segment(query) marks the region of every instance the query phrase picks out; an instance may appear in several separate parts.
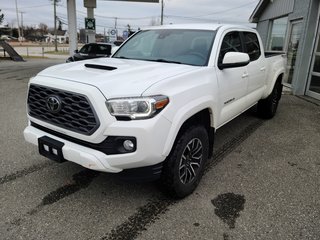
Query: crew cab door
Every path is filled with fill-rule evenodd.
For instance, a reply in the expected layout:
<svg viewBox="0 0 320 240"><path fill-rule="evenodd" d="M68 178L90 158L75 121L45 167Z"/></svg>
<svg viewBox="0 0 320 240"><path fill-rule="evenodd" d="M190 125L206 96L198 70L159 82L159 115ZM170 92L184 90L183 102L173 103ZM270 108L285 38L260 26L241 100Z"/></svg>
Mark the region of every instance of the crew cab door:
<svg viewBox="0 0 320 240"><path fill-rule="evenodd" d="M253 32L248 32L246 31L242 33L244 44L245 52L250 56L250 62L247 67L249 76L248 77L248 101L254 103L260 99L263 93L266 79L266 62L261 53L261 49L258 38L257 34Z"/></svg>
<svg viewBox="0 0 320 240"><path fill-rule="evenodd" d="M219 91L218 90L219 97L219 101L220 117L218 121L218 126L222 125L233 118L238 115L247 108L245 97L247 93L248 75L247 66L241 66L243 67L238 67L222 69L217 68L216 72L218 81ZM241 33L238 31L230 31L225 33L219 46L219 55L217 58L217 66L222 63L224 57L227 52L244 52L243 45L241 41Z"/></svg>

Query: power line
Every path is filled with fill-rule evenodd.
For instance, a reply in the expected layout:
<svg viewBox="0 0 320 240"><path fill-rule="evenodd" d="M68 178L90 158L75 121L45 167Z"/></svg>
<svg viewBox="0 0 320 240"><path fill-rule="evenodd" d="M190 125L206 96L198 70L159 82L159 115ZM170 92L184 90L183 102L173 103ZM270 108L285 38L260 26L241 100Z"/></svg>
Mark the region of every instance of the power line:
<svg viewBox="0 0 320 240"><path fill-rule="evenodd" d="M254 3L256 3L256 1L251 1L253 2L250 2L246 4L241 5L236 7L224 10L213 12L208 14L195 16L196 17L203 17L212 15L224 13L226 12L235 10L243 8L248 6Z"/></svg>
<svg viewBox="0 0 320 240"><path fill-rule="evenodd" d="M114 20L116 18L120 20L139 20L148 19L156 17L157 17L159 16L154 16L138 17L122 17L108 16L100 15L95 13L95 18L101 18L110 19ZM76 10L76 12L82 14L83 16L87 16L87 13L83 11L79 10ZM67 7L63 5L62 5L61 6L65 8Z"/></svg>
<svg viewBox="0 0 320 240"><path fill-rule="evenodd" d="M50 6L52 4L45 4L41 5L36 5L34 6L22 7L20 5L19 9L20 9L35 8L47 6ZM15 10L15 8L2 8L2 10Z"/></svg>
<svg viewBox="0 0 320 240"><path fill-rule="evenodd" d="M214 15L221 14L229 11L233 11L234 10L243 8L248 6L254 3L256 3L256 1L254 1L252 2L238 6L236 7L223 10L209 13L209 14L200 15L192 16L187 16L171 15L166 15L166 16L178 18L184 18L193 19L197 19L203 17Z"/></svg>

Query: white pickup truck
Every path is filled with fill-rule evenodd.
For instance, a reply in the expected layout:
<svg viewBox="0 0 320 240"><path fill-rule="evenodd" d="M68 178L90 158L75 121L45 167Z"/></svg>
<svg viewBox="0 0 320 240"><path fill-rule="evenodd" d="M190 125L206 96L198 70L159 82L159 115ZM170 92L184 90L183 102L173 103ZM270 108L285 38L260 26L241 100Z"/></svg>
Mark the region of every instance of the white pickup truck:
<svg viewBox="0 0 320 240"><path fill-rule="evenodd" d="M275 115L282 90L282 80L285 70L285 58L281 55L274 55L266 58L260 38L255 30L243 26L203 24L189 24L154 27L139 31L124 43L111 58L103 58L58 65L46 69L30 80L27 102L29 124L24 131L25 140L38 146L40 154L59 162L68 160L94 170L121 174L130 179L157 179L167 192L176 197L184 197L192 193L200 181L206 161L212 155L214 132L228 122L256 104L260 117L271 118Z"/></svg>

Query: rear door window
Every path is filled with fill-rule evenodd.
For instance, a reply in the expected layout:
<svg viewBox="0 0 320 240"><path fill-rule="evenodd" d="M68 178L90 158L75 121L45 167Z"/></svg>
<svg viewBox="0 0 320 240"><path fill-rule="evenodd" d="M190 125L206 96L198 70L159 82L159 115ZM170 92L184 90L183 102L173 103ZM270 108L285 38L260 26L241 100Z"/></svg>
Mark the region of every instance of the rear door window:
<svg viewBox="0 0 320 240"><path fill-rule="evenodd" d="M247 52L250 58L250 61L254 61L258 59L261 55L261 52L257 35L255 33L249 32L244 32L244 41L246 50L246 54Z"/></svg>

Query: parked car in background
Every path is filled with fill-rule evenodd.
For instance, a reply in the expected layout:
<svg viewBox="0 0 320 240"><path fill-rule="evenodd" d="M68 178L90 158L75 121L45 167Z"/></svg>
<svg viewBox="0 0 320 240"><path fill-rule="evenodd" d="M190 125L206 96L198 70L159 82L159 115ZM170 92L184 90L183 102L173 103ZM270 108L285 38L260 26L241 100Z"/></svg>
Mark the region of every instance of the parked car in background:
<svg viewBox="0 0 320 240"><path fill-rule="evenodd" d="M119 46L125 41L121 40L117 40L112 43L116 46Z"/></svg>
<svg viewBox="0 0 320 240"><path fill-rule="evenodd" d="M71 62L89 59L104 57L109 57L111 54L112 45L111 44L103 43L88 43L90 44L86 44L79 50L75 50L75 54L67 59L66 62Z"/></svg>

